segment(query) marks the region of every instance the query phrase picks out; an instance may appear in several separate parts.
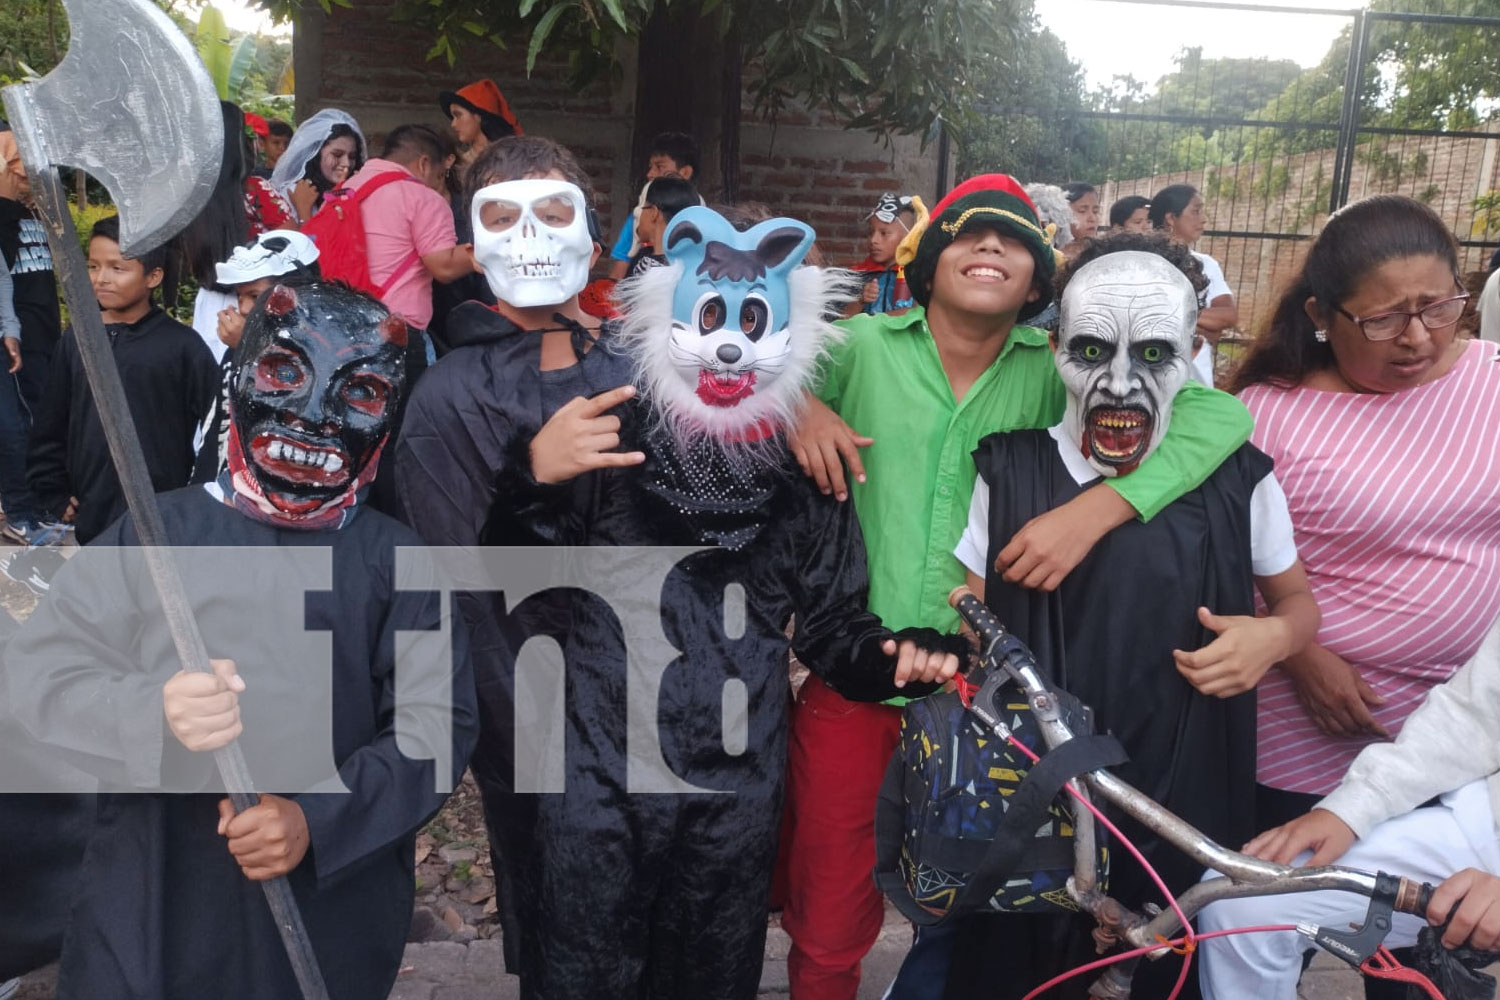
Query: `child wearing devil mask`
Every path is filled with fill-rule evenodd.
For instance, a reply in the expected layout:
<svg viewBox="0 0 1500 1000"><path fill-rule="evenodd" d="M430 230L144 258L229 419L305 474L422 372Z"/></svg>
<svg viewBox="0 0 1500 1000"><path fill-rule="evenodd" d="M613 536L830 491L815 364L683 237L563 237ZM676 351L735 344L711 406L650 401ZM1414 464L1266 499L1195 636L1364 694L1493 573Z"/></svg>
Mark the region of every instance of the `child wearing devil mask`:
<svg viewBox="0 0 1500 1000"><path fill-rule="evenodd" d="M230 1000L283 1000L300 992L257 880L287 876L331 997L354 1000L386 995L394 984L410 923L415 835L462 773L476 730L467 648L459 629L450 649L403 653L398 701L395 633L437 630L440 610L427 594L397 588L394 549L421 543L408 529L361 503L385 442L403 379L407 325L369 297L337 284L268 289L246 320L231 386L228 467L217 481L161 495L161 515L213 665L212 673L182 673L162 610L143 571L133 517L117 521L59 572L51 593L5 651L9 708L31 736L100 780L100 805L62 952L59 997L224 997ZM212 751L239 739L260 803L236 815L227 799L212 793ZM332 673L293 651L303 632L326 632ZM325 567L320 576L298 582L291 565ZM222 547L240 551L227 572Z"/></svg>

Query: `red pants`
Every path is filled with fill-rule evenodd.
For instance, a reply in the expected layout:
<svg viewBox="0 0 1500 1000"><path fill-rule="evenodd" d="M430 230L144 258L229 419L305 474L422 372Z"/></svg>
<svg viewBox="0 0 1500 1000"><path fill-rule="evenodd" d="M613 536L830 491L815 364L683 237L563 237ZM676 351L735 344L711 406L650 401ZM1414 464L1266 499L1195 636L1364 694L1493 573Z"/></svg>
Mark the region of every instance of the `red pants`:
<svg viewBox="0 0 1500 1000"><path fill-rule="evenodd" d="M860 980L860 963L876 939L883 922L883 900L874 885L874 817L879 789L888 763L899 739L901 710L892 706L848 702L815 676L807 678L791 711L786 802L781 854L785 891L782 925L792 942L787 965L792 1000L855 1000Z"/></svg>

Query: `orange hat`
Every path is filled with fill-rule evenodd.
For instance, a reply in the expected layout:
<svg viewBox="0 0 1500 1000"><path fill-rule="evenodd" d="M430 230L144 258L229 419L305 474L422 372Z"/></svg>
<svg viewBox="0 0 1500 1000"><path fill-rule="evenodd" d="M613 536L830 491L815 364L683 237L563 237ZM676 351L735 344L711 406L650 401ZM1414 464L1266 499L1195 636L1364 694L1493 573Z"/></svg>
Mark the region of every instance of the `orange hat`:
<svg viewBox="0 0 1500 1000"><path fill-rule="evenodd" d="M439 104L444 113L448 114L452 105L457 104L476 114L502 120L518 135L524 134L505 97L493 80L486 78L470 84L457 91L444 91L439 93Z"/></svg>

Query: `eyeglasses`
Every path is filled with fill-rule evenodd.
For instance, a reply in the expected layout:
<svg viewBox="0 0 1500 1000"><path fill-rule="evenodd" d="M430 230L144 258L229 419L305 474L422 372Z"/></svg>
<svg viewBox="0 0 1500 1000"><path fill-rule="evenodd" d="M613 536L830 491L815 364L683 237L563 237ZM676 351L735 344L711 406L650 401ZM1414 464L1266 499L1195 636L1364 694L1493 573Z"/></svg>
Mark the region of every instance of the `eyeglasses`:
<svg viewBox="0 0 1500 1000"><path fill-rule="evenodd" d="M1400 336L1407 328L1413 317L1417 317L1428 331L1439 331L1454 325L1462 316L1469 294L1466 293L1435 301L1416 311L1393 311L1362 318L1357 317L1341 307L1336 307L1337 311L1358 326L1366 339L1373 342L1387 341Z"/></svg>

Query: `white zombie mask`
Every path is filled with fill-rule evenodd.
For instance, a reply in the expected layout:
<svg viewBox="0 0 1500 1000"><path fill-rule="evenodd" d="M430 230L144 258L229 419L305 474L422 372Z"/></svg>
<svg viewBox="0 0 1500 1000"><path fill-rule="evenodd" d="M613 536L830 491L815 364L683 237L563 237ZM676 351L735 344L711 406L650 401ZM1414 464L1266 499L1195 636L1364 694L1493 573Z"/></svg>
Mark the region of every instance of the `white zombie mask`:
<svg viewBox="0 0 1500 1000"><path fill-rule="evenodd" d="M1107 477L1131 473L1159 444L1168 429L1173 399L1188 378L1198 312L1197 295L1185 274L1158 253L1120 250L1089 262L1073 275L1062 295L1056 366L1068 392L1063 428L1067 439L1077 443L1092 466Z"/></svg>
<svg viewBox="0 0 1500 1000"><path fill-rule="evenodd" d="M580 293L586 285L594 246L587 220L587 208L583 193L575 184L553 179L527 179L499 183L477 190L471 205L475 258L498 300L519 308L561 305Z"/></svg>

